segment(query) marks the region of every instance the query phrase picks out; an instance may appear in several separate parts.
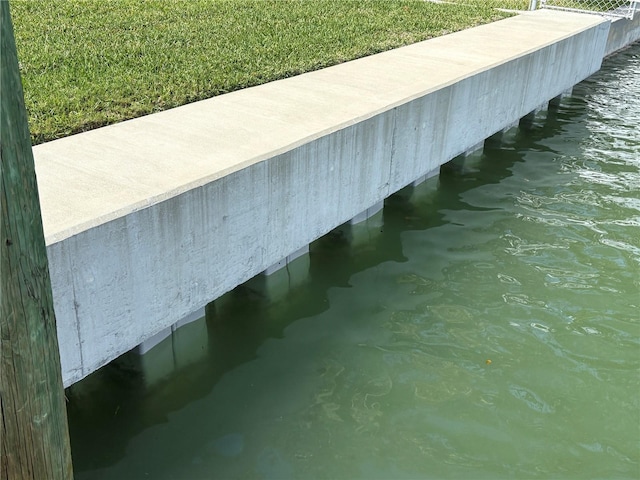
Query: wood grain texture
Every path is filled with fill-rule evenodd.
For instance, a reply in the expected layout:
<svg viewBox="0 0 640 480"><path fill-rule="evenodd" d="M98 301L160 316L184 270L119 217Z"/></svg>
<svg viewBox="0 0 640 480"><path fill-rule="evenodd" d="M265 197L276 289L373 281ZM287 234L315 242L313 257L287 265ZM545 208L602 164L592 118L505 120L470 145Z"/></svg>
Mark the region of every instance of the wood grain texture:
<svg viewBox="0 0 640 480"><path fill-rule="evenodd" d="M1 188L0 195L2 218L0 237L1 263L0 319L0 479L72 479L72 470L64 392L62 384L53 302L30 138L8 1L0 1L0 65L0 130Z"/></svg>

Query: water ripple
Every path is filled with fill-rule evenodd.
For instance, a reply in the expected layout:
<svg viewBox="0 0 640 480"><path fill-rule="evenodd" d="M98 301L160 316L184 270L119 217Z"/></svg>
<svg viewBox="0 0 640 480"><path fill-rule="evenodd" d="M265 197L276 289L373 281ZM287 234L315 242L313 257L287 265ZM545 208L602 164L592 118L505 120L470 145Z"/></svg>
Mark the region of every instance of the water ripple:
<svg viewBox="0 0 640 480"><path fill-rule="evenodd" d="M541 399L536 393L524 387L517 385L511 385L509 388L509 392L517 399L525 403L527 407L540 413L550 414L555 412L554 408L546 402Z"/></svg>

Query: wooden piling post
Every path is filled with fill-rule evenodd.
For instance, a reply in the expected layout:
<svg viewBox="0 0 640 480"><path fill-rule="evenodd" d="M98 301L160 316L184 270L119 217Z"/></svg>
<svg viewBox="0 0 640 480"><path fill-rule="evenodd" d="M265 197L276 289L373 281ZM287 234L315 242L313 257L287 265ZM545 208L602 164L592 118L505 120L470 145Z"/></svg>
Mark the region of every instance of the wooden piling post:
<svg viewBox="0 0 640 480"><path fill-rule="evenodd" d="M1 263L0 270L0 480L26 480L72 479L72 469L66 412L51 288L31 144L8 1L0 0L0 197L2 218L0 236Z"/></svg>

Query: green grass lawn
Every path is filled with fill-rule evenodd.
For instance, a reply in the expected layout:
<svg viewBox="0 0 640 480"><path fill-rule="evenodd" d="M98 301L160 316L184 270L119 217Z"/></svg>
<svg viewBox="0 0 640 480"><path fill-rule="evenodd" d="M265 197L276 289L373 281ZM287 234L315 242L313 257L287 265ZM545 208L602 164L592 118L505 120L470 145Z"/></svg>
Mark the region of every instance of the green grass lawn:
<svg viewBox="0 0 640 480"><path fill-rule="evenodd" d="M487 7L504 9L519 10L528 10L530 2L529 0L447 0L455 3L464 4Z"/></svg>
<svg viewBox="0 0 640 480"><path fill-rule="evenodd" d="M527 8L528 0L480 1L469 0L453 5L410 0L10 0L32 138L34 144L266 82L287 77L499 19L507 15L493 7Z"/></svg>

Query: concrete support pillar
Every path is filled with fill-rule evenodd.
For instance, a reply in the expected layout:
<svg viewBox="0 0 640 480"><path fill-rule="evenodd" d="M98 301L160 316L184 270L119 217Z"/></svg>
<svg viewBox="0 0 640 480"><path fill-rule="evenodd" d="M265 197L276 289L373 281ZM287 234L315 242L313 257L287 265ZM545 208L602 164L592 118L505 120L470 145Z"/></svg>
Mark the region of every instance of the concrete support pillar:
<svg viewBox="0 0 640 480"><path fill-rule="evenodd" d="M533 124L535 120L536 115L536 111L532 111L520 119L519 124L520 129L529 130L533 127Z"/></svg>
<svg viewBox="0 0 640 480"><path fill-rule="evenodd" d="M171 327L174 332L183 326L188 324L199 320L205 317L205 306L195 311L188 315L178 322Z"/></svg>
<svg viewBox="0 0 640 480"><path fill-rule="evenodd" d="M553 98L549 101L548 106L552 108L557 108L560 104L563 99L572 95L572 88L571 88L564 91L559 95Z"/></svg>
<svg viewBox="0 0 640 480"><path fill-rule="evenodd" d="M384 201L376 204L355 217L347 224L348 228L347 235L353 248L370 243L373 238L380 234L384 223L383 214Z"/></svg>
<svg viewBox="0 0 640 480"><path fill-rule="evenodd" d="M425 184L431 179L439 176L440 172L440 167L431 170L425 174L419 177L413 182L409 185L403 189L395 193L394 195L399 195L407 201L415 201L422 196L425 190Z"/></svg>
<svg viewBox="0 0 640 480"><path fill-rule="evenodd" d="M534 123L536 119L542 112L546 112L548 108L548 102L543 104L542 104L532 111L520 119L519 126L524 129L527 130L532 128Z"/></svg>
<svg viewBox="0 0 640 480"><path fill-rule="evenodd" d="M194 312L170 327L163 330L140 344L134 351L139 356L136 366L142 374L146 385L151 386L168 376L175 371L187 367L200 360L208 354L208 332L205 314L205 307Z"/></svg>
<svg viewBox="0 0 640 480"><path fill-rule="evenodd" d="M463 170L466 171L476 170L478 168L484 152L484 140L469 148L465 153L464 156Z"/></svg>
<svg viewBox="0 0 640 480"><path fill-rule="evenodd" d="M307 245L299 249L278 262L265 270L262 274L267 276L271 275L290 264L295 260L309 253L309 245Z"/></svg>
<svg viewBox="0 0 640 480"><path fill-rule="evenodd" d="M138 355L145 355L155 347L171 335L172 331L172 327L168 327L150 337L137 346L134 350Z"/></svg>
<svg viewBox="0 0 640 480"><path fill-rule="evenodd" d="M506 127L502 129L499 133L503 135L506 134L516 131L519 124L519 122L517 121L512 123Z"/></svg>
<svg viewBox="0 0 640 480"><path fill-rule="evenodd" d="M209 343L208 336L208 328L206 318L202 308L202 314L196 319L173 330L172 335L172 351L174 359L174 368L177 370L187 367L203 359L208 353L208 347Z"/></svg>
<svg viewBox="0 0 640 480"><path fill-rule="evenodd" d="M461 154L441 166L441 170L451 172L460 173L467 169L472 168L473 163L481 157L484 149L484 140L474 145Z"/></svg>
<svg viewBox="0 0 640 480"><path fill-rule="evenodd" d="M414 187L415 187L423 183L427 180L440 174L440 168L438 167L428 172L417 179L410 185Z"/></svg>
<svg viewBox="0 0 640 480"><path fill-rule="evenodd" d="M497 132L485 140L485 146L494 147L512 139L515 138L519 124L519 121L516 121Z"/></svg>
<svg viewBox="0 0 640 480"><path fill-rule="evenodd" d="M164 340L170 336L181 327L205 317L205 308L201 308L193 312L171 326L157 333L140 344L134 351L140 355L144 355Z"/></svg>
<svg viewBox="0 0 640 480"><path fill-rule="evenodd" d="M384 200L376 204L357 215L344 224L334 229L333 233L343 238L349 243L352 248L357 248L370 243L381 232L384 222L383 212L384 204ZM405 193L413 189L410 185L400 190L410 197L410 193ZM395 195L400 194L397 191Z"/></svg>
<svg viewBox="0 0 640 480"><path fill-rule="evenodd" d="M350 225L355 225L364 222L375 215L379 212L384 208L384 201L380 201L371 207L357 215L350 220Z"/></svg>
<svg viewBox="0 0 640 480"><path fill-rule="evenodd" d="M449 161L440 166L441 172L448 172L461 173L464 169L466 155L462 154L455 157Z"/></svg>
<svg viewBox="0 0 640 480"><path fill-rule="evenodd" d="M246 282L246 286L265 295L272 300L277 300L286 296L290 290L305 283L308 279L310 265L309 250L309 245L306 246L292 253L267 269L259 275Z"/></svg>
<svg viewBox="0 0 640 480"><path fill-rule="evenodd" d="M469 157L473 155L480 154L483 152L484 146L484 141L483 141L476 144L467 150L464 154L465 157Z"/></svg>
<svg viewBox="0 0 640 480"><path fill-rule="evenodd" d="M433 196L434 192L437 192L439 181L437 177L440 171L440 168L428 173L424 181L412 187L411 195L408 199L410 202L416 205L420 204Z"/></svg>

